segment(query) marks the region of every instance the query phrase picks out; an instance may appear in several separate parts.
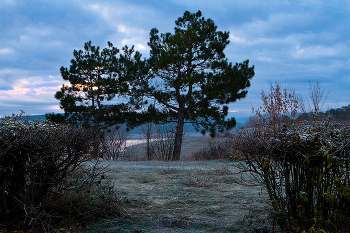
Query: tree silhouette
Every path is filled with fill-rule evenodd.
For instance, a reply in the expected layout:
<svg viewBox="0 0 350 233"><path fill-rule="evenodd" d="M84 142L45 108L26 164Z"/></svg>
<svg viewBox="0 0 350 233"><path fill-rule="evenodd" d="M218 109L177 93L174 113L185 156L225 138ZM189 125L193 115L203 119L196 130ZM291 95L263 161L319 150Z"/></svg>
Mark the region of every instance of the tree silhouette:
<svg viewBox="0 0 350 233"><path fill-rule="evenodd" d="M90 41L85 43L84 50L74 51L74 59L71 60L71 65L69 70L61 66L60 71L63 79L69 81L71 85L62 85L61 91L56 92L55 98L60 100L60 106L65 112L65 121L74 124L79 124L88 127L93 127L96 129L105 128L116 124L125 122L125 116L130 110L130 106L124 103L112 104L107 105L104 101L110 101L116 96L121 97L126 95L129 89L125 73L125 68L116 56L120 51L114 47L112 43L108 42L108 47L100 51L99 46L92 46ZM63 119L52 114L47 114L46 117L53 121L63 121ZM129 49L124 47L124 53L133 52L133 48Z"/></svg>
<svg viewBox="0 0 350 233"><path fill-rule="evenodd" d="M225 119L228 113L228 104L246 96L247 92L246 88L250 86L250 80L254 75L254 67L249 67L249 60L232 65L225 57L224 50L229 43L229 32L217 31L217 27L212 19L205 19L200 12L192 13L186 11L182 17L175 21L175 30L173 34L169 33L158 35L159 31L154 27L150 32L150 39L148 44L151 48L149 60L134 59L135 72L134 83L146 98L155 100L157 108L156 116L166 122L175 122L177 126L175 132L175 142L172 160L179 160L181 151L184 124L189 123L193 124L197 131L204 133L208 132L214 137L216 132L233 128L236 123L235 118Z"/></svg>

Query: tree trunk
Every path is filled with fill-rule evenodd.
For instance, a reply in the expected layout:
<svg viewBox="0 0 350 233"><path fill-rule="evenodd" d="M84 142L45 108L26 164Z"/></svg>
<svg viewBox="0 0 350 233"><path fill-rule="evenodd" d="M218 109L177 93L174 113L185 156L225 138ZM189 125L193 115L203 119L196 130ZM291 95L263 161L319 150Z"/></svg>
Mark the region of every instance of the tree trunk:
<svg viewBox="0 0 350 233"><path fill-rule="evenodd" d="M174 148L172 160L174 161L178 161L180 158L182 143L183 134L184 122L184 113L180 112L179 111L178 123L176 129L174 144Z"/></svg>
<svg viewBox="0 0 350 233"><path fill-rule="evenodd" d="M150 160L152 159L150 148L150 136L151 135L147 134L147 147L146 145L147 151L147 159Z"/></svg>

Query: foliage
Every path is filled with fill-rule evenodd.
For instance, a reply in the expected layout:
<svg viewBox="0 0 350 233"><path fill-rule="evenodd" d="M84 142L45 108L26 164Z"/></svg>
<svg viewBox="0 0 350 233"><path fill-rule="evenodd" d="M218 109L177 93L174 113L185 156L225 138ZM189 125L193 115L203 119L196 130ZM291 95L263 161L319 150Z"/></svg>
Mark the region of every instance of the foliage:
<svg viewBox="0 0 350 233"><path fill-rule="evenodd" d="M70 174L60 183L52 189L53 192L48 197L45 208L47 212L55 213L55 216L50 216L51 225L61 226L65 225L68 226L83 227L99 220L104 219L120 217L125 213L121 202L121 198L116 191L113 181L116 178L106 174L108 174L106 169L102 167L96 162L90 164L90 166L81 166Z"/></svg>
<svg viewBox="0 0 350 233"><path fill-rule="evenodd" d="M87 183L96 188L96 181L102 173L96 173L96 167L92 164L87 167L86 163L92 159L91 146L97 136L94 131L74 128L67 125L54 124L46 121L22 119L22 114L13 118L7 117L0 121L0 223L26 230L39 228L43 231L51 231L52 225L62 222L63 217L68 217L61 210L65 208L65 212L78 213L71 210L77 206L62 202L62 198L71 198L73 194L79 199L81 194L81 187L86 187ZM73 182L73 175L80 171L84 172L86 182ZM92 219L81 211L79 216L69 216L68 221L77 217L81 219ZM94 218L102 212L96 210L95 206L91 205L90 212L95 211Z"/></svg>
<svg viewBox="0 0 350 233"><path fill-rule="evenodd" d="M122 97L128 92L129 86L125 78L127 72L125 68L116 56L120 52L112 43L108 42L108 47L100 51L99 46L92 46L91 41L85 43L84 50L74 51L74 59L71 60L71 65L69 70L61 66L60 71L63 79L69 81L71 85L62 85L61 91L56 92L55 98L60 100L60 108L65 110L65 122L85 126L83 127L106 128L116 124L125 122L125 114L131 111L130 106L124 103L109 105L104 104L104 101L110 101L117 96ZM52 121L62 122L62 117L58 117L53 114L47 114L46 117ZM125 54L133 50L133 48L129 49L125 46L123 49ZM124 59L122 55L120 59Z"/></svg>
<svg viewBox="0 0 350 233"><path fill-rule="evenodd" d="M342 122L349 122L350 118L350 105L346 106L344 106L340 108L335 109L331 109L327 111L323 114L321 115L326 116L331 115L335 121Z"/></svg>
<svg viewBox="0 0 350 233"><path fill-rule="evenodd" d="M177 124L173 156L173 160L179 160L181 151L183 129L185 122L195 125L196 129L204 134L208 131L212 137L218 131L234 128L236 122L234 118L225 119L228 113L228 104L246 96L247 92L246 88L250 86L250 80L254 75L254 66L249 68L249 60L234 65L225 58L224 50L229 43L229 32L217 31L217 27L212 19L205 19L199 11L193 14L187 11L175 21L175 32L158 35L158 29L153 28L150 33L150 40L148 44L151 48L149 60L140 61L139 57L134 60L134 83L145 96L156 101L156 105L159 109L153 116L167 122L173 122Z"/></svg>
<svg viewBox="0 0 350 233"><path fill-rule="evenodd" d="M286 131L278 130L274 132L263 131L258 128L249 131L245 131L231 140L237 155L245 157L246 162L238 165L242 172L247 172L253 175L256 181L263 182L268 192L270 200L274 210L275 219L283 232L318 232L322 230L329 232L348 232L350 228L350 181L349 177L350 169L349 165L350 153L350 128L344 125L332 122L329 118L321 121L305 122L300 122Z"/></svg>
<svg viewBox="0 0 350 233"><path fill-rule="evenodd" d="M274 86L271 82L270 85L270 92L267 96L263 90L262 90L261 94L263 103L263 105L256 109L252 109L258 119L260 127L268 127L275 131L277 127L281 125L281 123L286 123L297 116L298 102L297 98L294 91L288 92L286 88L282 90L279 84L276 82Z"/></svg>

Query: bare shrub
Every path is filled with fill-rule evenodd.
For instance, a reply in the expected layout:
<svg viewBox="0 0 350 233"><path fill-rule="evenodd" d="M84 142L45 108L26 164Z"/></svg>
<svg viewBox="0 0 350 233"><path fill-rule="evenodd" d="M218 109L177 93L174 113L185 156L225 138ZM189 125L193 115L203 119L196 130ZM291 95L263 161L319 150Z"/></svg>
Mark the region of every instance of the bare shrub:
<svg viewBox="0 0 350 233"><path fill-rule="evenodd" d="M145 137L146 137L146 147L147 153L146 151L146 156L148 160L152 160L153 159L155 154L154 147L155 146L151 146L151 141L154 136L155 132L156 126L155 124L151 122L147 122L146 124L141 127L140 128L140 129Z"/></svg>
<svg viewBox="0 0 350 233"><path fill-rule="evenodd" d="M333 122L330 118L321 119L318 115L318 111L323 98L323 94L318 85L312 90L310 96L315 107L314 112L317 117L309 121L301 121L297 122L294 118L297 114L299 103L293 92L289 94L285 91L281 92L277 83L275 87L271 85L271 92L268 96L262 92L263 106L254 111L259 120L258 126L249 131L242 131L232 139L232 145L237 152L233 157L239 155L245 157L245 161L237 164L242 173L247 173L249 179L243 181L252 184L264 184L269 196L273 210L273 216L282 232L349 232L350 228L350 198L348 194L350 190L350 128L341 124Z"/></svg>
<svg viewBox="0 0 350 233"><path fill-rule="evenodd" d="M125 126L115 126L105 132L104 139L100 146L100 149L103 153L103 159L112 160L117 160L122 156L124 155L126 143L128 138L128 133Z"/></svg>
<svg viewBox="0 0 350 233"><path fill-rule="evenodd" d="M203 149L198 152L194 153L191 155L191 159L195 161L200 160L218 160L222 159L226 160L230 157L228 156L233 153L233 149L230 144L230 140L226 140L227 141L219 143L221 142L212 143L214 142L209 142L209 146L205 149Z"/></svg>
<svg viewBox="0 0 350 233"><path fill-rule="evenodd" d="M155 139L151 144L151 150L154 151L154 158L158 160L168 161L172 160L173 156L174 145L175 125L173 124L163 124L161 125L157 125L156 128L154 135L154 139Z"/></svg>
<svg viewBox="0 0 350 233"><path fill-rule="evenodd" d="M326 95L325 93L325 89L320 87L318 79L314 85L309 79L309 88L308 95L305 96L308 107L308 109L305 105L303 95L299 95L298 98L299 105L302 111L302 113L301 117L305 120L312 120L310 119L317 117L315 118L325 117L323 113L321 111L330 92L328 91Z"/></svg>
<svg viewBox="0 0 350 233"><path fill-rule="evenodd" d="M318 79L316 83L317 84L312 85L311 81L309 79L309 98L312 103L310 104L308 100L309 107L313 113L318 114L319 112L322 108L329 94L329 91L325 96L325 89L322 89L320 85Z"/></svg>
<svg viewBox="0 0 350 233"><path fill-rule="evenodd" d="M193 169L188 175L186 179L185 178L185 183L187 186L198 187L206 188L210 188L214 186L216 181L216 176L211 177L205 174L205 171L201 171L196 169Z"/></svg>

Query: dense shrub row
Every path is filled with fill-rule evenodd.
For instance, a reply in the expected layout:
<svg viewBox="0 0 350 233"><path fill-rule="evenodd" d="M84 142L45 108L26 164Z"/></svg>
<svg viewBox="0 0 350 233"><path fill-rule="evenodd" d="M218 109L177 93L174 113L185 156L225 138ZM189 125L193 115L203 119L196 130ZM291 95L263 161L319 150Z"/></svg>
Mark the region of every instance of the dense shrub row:
<svg viewBox="0 0 350 233"><path fill-rule="evenodd" d="M247 162L238 165L242 172L248 172L254 175L257 181L263 182L267 190L274 211L273 215L282 232L350 232L350 226L350 148L350 126L333 122L330 118L322 120L315 120L311 122L299 122L284 128L280 127L277 131L266 128L256 128L250 131L243 131L232 139L232 144L235 150L234 156L243 156Z"/></svg>
<svg viewBox="0 0 350 233"><path fill-rule="evenodd" d="M23 120L21 115L12 118L8 117L0 121L0 224L11 228L28 229L33 228L42 231L51 231L53 227L57 227L70 222L88 220L103 215L113 215L120 216L122 212L118 197L114 191L113 185L107 180L103 170L96 163L92 163L91 145L97 140L96 134L90 130L74 128L67 125L50 124L50 122L37 120L31 122L27 119ZM110 202L107 207L106 203L107 198Z"/></svg>

